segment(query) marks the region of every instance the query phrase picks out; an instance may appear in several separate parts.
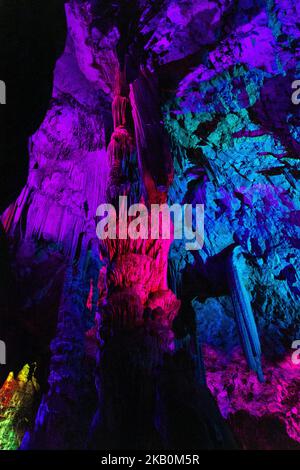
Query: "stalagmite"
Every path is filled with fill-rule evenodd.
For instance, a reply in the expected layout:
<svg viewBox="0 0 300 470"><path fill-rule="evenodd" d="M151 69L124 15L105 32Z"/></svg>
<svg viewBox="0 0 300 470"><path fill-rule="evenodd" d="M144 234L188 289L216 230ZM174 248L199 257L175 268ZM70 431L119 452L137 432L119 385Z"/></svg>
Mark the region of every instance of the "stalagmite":
<svg viewBox="0 0 300 470"><path fill-rule="evenodd" d="M71 263L66 271L65 282L59 310L57 333L51 344L51 357L49 381L49 390L43 397L37 413L34 429L25 437L23 448L30 449L51 449L83 448L84 440L81 435L82 424L80 420L80 407L83 393L82 388L83 381L84 337L84 325L83 321L84 301L83 291L84 285L83 269L86 257L82 256L77 267Z"/></svg>

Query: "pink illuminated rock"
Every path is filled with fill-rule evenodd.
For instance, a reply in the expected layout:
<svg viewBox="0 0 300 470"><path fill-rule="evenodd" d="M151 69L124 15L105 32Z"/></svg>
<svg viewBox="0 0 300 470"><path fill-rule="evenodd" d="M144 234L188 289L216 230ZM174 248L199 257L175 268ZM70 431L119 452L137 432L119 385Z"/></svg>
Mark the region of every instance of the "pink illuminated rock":
<svg viewBox="0 0 300 470"><path fill-rule="evenodd" d="M262 418L272 416L284 424L287 434L296 441L300 443L300 385L299 366L292 364L291 357L287 357L279 363L273 364L263 359L263 366L266 382L261 384L254 373L249 373L246 362L240 349L236 349L229 357L210 347L205 347L204 352L208 386L217 400L222 414L226 418L240 411L244 411L253 417Z"/></svg>

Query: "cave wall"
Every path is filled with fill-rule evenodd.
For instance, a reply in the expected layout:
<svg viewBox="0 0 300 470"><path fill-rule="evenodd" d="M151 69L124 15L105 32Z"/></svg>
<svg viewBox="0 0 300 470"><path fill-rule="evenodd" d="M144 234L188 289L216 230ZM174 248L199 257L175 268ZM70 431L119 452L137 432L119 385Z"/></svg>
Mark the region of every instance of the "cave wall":
<svg viewBox="0 0 300 470"><path fill-rule="evenodd" d="M298 161L299 147L299 108L291 102L292 82L299 78L299 14L295 0L245 1L158 1L102 2L73 0L65 4L67 31L64 50L55 64L51 97L38 128L27 130L29 165L27 181L14 201L8 196L1 219L9 242L11 267L18 290L14 319L28 338L24 347L15 347L11 368L16 374L26 362L36 362L43 398L36 392L37 413L23 441L22 448L62 448L113 445L123 441L113 435L107 423L113 416L122 435L129 431L115 419L117 396L122 393L122 369L134 370L140 382L149 384L141 411L148 419L143 435L150 445L170 445L184 440L178 429L191 421L187 404L189 392L197 390L192 408L209 429L217 422L229 447L233 444L215 407L204 420L199 402L210 403L210 395L200 396L204 380L189 384L190 377L183 370L195 372L188 359L162 364L161 356L174 350L174 331L180 345L190 335L203 350L200 367L205 366L207 386L242 447L250 447L245 429L248 419L261 419L261 434L251 446L273 447L263 425L264 419L275 418L280 443L287 446L299 440L299 370L290 361L292 342L300 337L298 229L299 225ZM183 243L164 244L99 244L96 235L95 220L97 205L125 193L135 202L142 200L157 202L205 204L205 245L198 253L186 251ZM237 288L228 275L228 258L236 245L243 251L237 266L256 324L261 346L265 383L261 383L244 358L233 300ZM114 355L119 357L121 345L134 351L121 366L109 371ZM116 343L107 332L124 317L126 327ZM194 441L214 447L214 437L191 431ZM87 412L76 416L82 399L90 402ZM115 383L115 399L103 398L109 396L109 382ZM139 388L127 385L126 395L142 393ZM160 405L152 398L158 389L162 397ZM173 415L182 398L182 416ZM153 415L160 415L160 425L153 426ZM5 430L15 427L15 420L7 421ZM141 442L127 440L127 445L142 446ZM171 322L177 314L179 319L174 329ZM7 337L17 345L13 331ZM54 433L57 427L65 429L59 436ZM117 320L111 325L107 311ZM14 445L21 445L22 432ZM78 416L85 422L81 431ZM154 369L141 366L148 361ZM152 316L148 324L143 313ZM70 425L75 432L68 435Z"/></svg>

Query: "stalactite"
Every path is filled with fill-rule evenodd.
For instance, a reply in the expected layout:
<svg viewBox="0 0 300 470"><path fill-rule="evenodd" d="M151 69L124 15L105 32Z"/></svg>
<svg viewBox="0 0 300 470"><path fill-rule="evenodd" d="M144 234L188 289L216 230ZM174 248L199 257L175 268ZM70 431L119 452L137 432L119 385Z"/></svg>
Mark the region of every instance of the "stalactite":
<svg viewBox="0 0 300 470"><path fill-rule="evenodd" d="M242 345L250 368L256 372L259 379L262 383L264 380L261 364L261 351L260 342L248 292L247 291L243 280L241 276L239 265L239 260L242 256L242 252L241 247L235 247L228 260L228 282L231 294L232 301L235 313Z"/></svg>
<svg viewBox="0 0 300 470"><path fill-rule="evenodd" d="M143 178L149 201L154 202L164 201L173 176L173 169L171 157L164 132L162 124L157 81L155 74L151 74L147 69L141 67L139 77L130 85L130 100L132 107L135 132L139 161L140 172Z"/></svg>
<svg viewBox="0 0 300 470"><path fill-rule="evenodd" d="M130 182L123 176L123 161L130 161L130 157L134 152L134 138L131 123L131 108L128 96L129 90L124 72L120 69L117 74L113 100L112 105L112 113L114 128L108 147L108 152L110 167L109 181L107 187L107 196L109 201L116 203L119 195L125 195L130 193Z"/></svg>

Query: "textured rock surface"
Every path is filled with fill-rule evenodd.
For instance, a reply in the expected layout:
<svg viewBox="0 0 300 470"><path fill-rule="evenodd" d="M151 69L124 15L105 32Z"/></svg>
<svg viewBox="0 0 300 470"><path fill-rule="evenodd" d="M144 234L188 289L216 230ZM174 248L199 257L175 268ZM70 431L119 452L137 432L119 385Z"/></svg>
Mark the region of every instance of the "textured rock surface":
<svg viewBox="0 0 300 470"><path fill-rule="evenodd" d="M263 366L266 382L261 384L253 373L248 372L246 363L239 349L235 348L230 355L226 357L217 350L207 347L204 354L207 371L208 385L217 400L223 416L232 420L233 429L239 439L239 432L243 440L243 447L247 449L247 440L243 434L242 419L239 424L238 416L234 422L236 412L246 412L257 420L257 427L256 436L253 440L255 448L263 449L266 444L268 449L272 449L272 438L276 439L276 445L283 449L286 443L283 437L282 443L277 438L278 429L282 423L282 438L285 431L291 439L299 443L299 429L300 424L299 415L300 394L299 371L297 366L292 364L289 357L284 358L280 362L274 363L267 361L263 361ZM267 418L273 418L274 428L272 437L268 436L268 423L264 430L263 421ZM300 449L300 445L295 442L294 448ZM292 449L293 444L291 440L290 445ZM263 429L260 433L260 424Z"/></svg>
<svg viewBox="0 0 300 470"><path fill-rule="evenodd" d="M35 398L39 390L39 386L34 376L35 368L34 366L25 365L15 379L13 372L9 374L0 391L0 413L1 417L0 424L0 450L16 450L20 446L25 432L33 421L35 408L34 406Z"/></svg>
<svg viewBox="0 0 300 470"><path fill-rule="evenodd" d="M299 9L295 0L246 1L142 0L107 2L72 0L66 6L68 33L65 49L55 68L52 98L41 126L29 139L29 177L21 194L4 212L1 219L10 242L14 280L18 294L13 310L13 322L19 322L28 340L22 353L26 362L37 360L43 397L34 425L24 439L23 448L62 448L110 446L122 442L122 436L129 432L125 445L143 447L143 438L151 447L179 445L187 438L180 433L180 425L190 429L196 447L222 447L216 434L206 431L218 428L229 447L233 444L205 386L200 344L205 344L203 358L208 386L242 448L293 447L299 439L299 366L291 364L291 342L300 338L299 219L299 194L300 108L291 103L291 83L299 77ZM99 244L96 238L95 219L97 205L125 194L133 201L205 204L205 245L198 253L186 251L182 242L166 243L109 241ZM237 269L255 318L262 347L262 364L266 382L261 384L245 364L233 301L235 287L228 279L228 258L237 244L243 251ZM145 413L145 425L138 441L130 440L131 426L142 429L140 415ZM276 421L274 444L267 434L267 419ZM82 397L90 404L85 413L78 414ZM127 420L130 411L134 410L132 423L120 424L120 416ZM254 420L258 420L256 441L250 433ZM189 350L182 357L171 352L176 348ZM78 417L83 420L83 431L78 431ZM203 415L201 399L210 411ZM125 381L130 372L138 381ZM129 401L132 396L139 397L138 405ZM54 432L58 426L65 430L59 436ZM12 342L16 333L10 329L8 336ZM110 420L120 432L114 435ZM46 378L50 367L49 389ZM124 388L124 399L117 402ZM30 346L37 337L36 348ZM157 403L157 390L162 396ZM191 393L195 400L188 404ZM75 432L68 436L68 427Z"/></svg>

